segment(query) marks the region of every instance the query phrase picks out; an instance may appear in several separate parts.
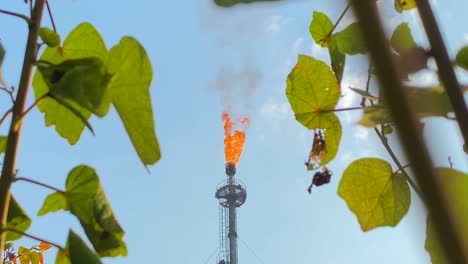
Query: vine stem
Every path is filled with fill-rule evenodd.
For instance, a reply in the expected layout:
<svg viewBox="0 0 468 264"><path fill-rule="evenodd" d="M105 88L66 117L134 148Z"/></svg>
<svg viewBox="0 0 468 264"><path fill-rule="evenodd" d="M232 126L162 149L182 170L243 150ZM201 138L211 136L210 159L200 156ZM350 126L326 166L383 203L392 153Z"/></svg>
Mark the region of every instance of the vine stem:
<svg viewBox="0 0 468 264"><path fill-rule="evenodd" d="M354 110L361 110L364 108L362 107L351 107L347 108L332 109L324 110L319 110L318 113L322 113L335 112L347 111Z"/></svg>
<svg viewBox="0 0 468 264"><path fill-rule="evenodd" d="M6 119L12 112L12 108L10 109L6 112L5 113L3 116L0 120L0 127Z"/></svg>
<svg viewBox="0 0 468 264"><path fill-rule="evenodd" d="M14 180L15 182L22 181L23 181L31 183L47 188L55 191L61 193L65 193L65 192L57 188L47 184L45 184L35 180L23 177L18 177Z"/></svg>
<svg viewBox="0 0 468 264"><path fill-rule="evenodd" d="M29 24L29 30L20 81L15 102L12 113L12 118L7 141L4 159L0 180L0 252L4 252L4 246L6 238L5 229L11 196L11 185L15 177L17 154L19 145L22 123L17 121L23 114L34 67L35 57L38 39L38 33L41 23L44 6L46 0L36 0Z"/></svg>
<svg viewBox="0 0 468 264"><path fill-rule="evenodd" d="M29 24L30 24L31 20L30 18L22 14L17 13L1 9L0 8L0 13L2 13L13 16L20 18L24 20Z"/></svg>
<svg viewBox="0 0 468 264"><path fill-rule="evenodd" d="M4 228L0 230L2 233L9 232L15 233L32 239L37 241L46 243L51 245L59 249L59 250L63 250L65 249L61 246L55 243L27 233L21 231L13 228Z"/></svg>
<svg viewBox="0 0 468 264"><path fill-rule="evenodd" d="M46 2L46 6L51 22L54 32L57 32L56 26L52 13L49 2L48 0Z"/></svg>
<svg viewBox="0 0 468 264"><path fill-rule="evenodd" d="M347 12L351 6L351 2L349 2L345 9L343 11L340 16L336 22L328 35L328 37L332 34Z"/></svg>
<svg viewBox="0 0 468 264"><path fill-rule="evenodd" d="M37 99L32 105L28 107L18 119L17 122L17 124L21 123L23 119L37 104L48 96L48 92Z"/></svg>

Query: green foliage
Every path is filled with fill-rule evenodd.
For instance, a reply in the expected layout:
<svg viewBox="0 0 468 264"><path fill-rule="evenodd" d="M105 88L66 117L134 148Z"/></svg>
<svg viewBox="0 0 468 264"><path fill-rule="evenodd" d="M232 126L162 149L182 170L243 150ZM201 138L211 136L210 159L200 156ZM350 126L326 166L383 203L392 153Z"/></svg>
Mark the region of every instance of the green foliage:
<svg viewBox="0 0 468 264"><path fill-rule="evenodd" d="M105 195L96 172L92 168L82 165L73 169L69 174L67 178L65 194L59 193L54 193L48 196L39 212L40 216L41 215L60 210L67 210L77 217L85 231L94 248L100 256L123 256L127 255L126 243L122 240L124 232L118 223L114 215ZM54 201L60 205L53 205Z"/></svg>
<svg viewBox="0 0 468 264"><path fill-rule="evenodd" d="M376 158L364 158L355 161L349 165L344 172L338 188L338 195L345 200L349 208L357 217L363 231L368 231L377 227L388 226L396 226L402 218L408 211L411 200L411 195L407 181L401 173L393 173L390 164L384 160Z"/></svg>
<svg viewBox="0 0 468 264"><path fill-rule="evenodd" d="M312 37L315 41L316 43L323 47L327 47L330 39L330 35L331 31L333 28L333 24L329 17L325 14L321 12L314 11L313 14L313 19L309 27L309 30Z"/></svg>
<svg viewBox="0 0 468 264"><path fill-rule="evenodd" d="M348 88L353 91L365 98L371 101L375 101L379 99L378 97L374 96L368 92L360 89L354 88Z"/></svg>
<svg viewBox="0 0 468 264"><path fill-rule="evenodd" d="M453 112L449 99L442 86L434 86L436 87L424 88L406 87L405 90L407 93L408 98L412 103L411 105L416 114L420 118L431 117L435 116L446 117L449 113ZM374 127L380 124L388 123L392 121L391 115L387 107L382 104L373 106L364 108L364 113L361 119L358 123L363 126L370 127Z"/></svg>
<svg viewBox="0 0 468 264"><path fill-rule="evenodd" d="M112 76L108 73L103 61L94 57L79 59L67 60L59 64L53 65L46 64L37 66L47 84L49 92L55 98L60 97L65 101L69 100L75 103L100 117L104 117L108 113L110 105L110 99L107 88Z"/></svg>
<svg viewBox="0 0 468 264"><path fill-rule="evenodd" d="M416 0L394 0L394 5L395 9L398 13L402 13L403 11L410 10L414 8L416 8Z"/></svg>
<svg viewBox="0 0 468 264"><path fill-rule="evenodd" d="M6 86L5 81L4 82L2 73L3 72L2 67L3 62L5 55L5 51L2 44L1 43L0 41L0 84L4 86Z"/></svg>
<svg viewBox="0 0 468 264"><path fill-rule="evenodd" d="M12 195L10 202L9 209L8 211L6 227L8 228L12 228L19 231L24 232L30 227L32 221L31 220L26 213ZM17 233L8 232L6 236L6 240L9 241L20 239L23 236Z"/></svg>
<svg viewBox="0 0 468 264"><path fill-rule="evenodd" d="M455 63L459 66L466 70L468 70L468 46L465 46L457 53ZM1 64L1 59L0 61L0 66Z"/></svg>
<svg viewBox="0 0 468 264"><path fill-rule="evenodd" d="M40 60L49 62L53 64L59 64L67 60L73 60L94 57L106 62L107 56L107 50L101 37L91 24L87 23L82 23L75 28L68 36L65 40L62 47L46 48L40 59ZM74 113L62 104L51 98L47 97L38 103L39 110L44 113L45 117L46 126L55 125L58 133L63 137L67 139L70 144L75 144L78 140L86 125L79 116ZM36 100L43 96L49 92L49 88L40 71L36 71L33 81L33 86ZM86 119L90 117L91 113L73 101L65 100Z"/></svg>
<svg viewBox="0 0 468 264"><path fill-rule="evenodd" d="M61 41L60 35L58 34L54 31L48 28L43 28L45 27L39 29L39 35L42 40L47 46L51 47L55 47L60 45Z"/></svg>
<svg viewBox="0 0 468 264"><path fill-rule="evenodd" d="M365 54L367 51L364 41L361 36L360 29L359 31L359 26L357 23L353 23L348 26L342 31L334 34L333 37L336 41L338 47L341 52L348 55Z"/></svg>
<svg viewBox="0 0 468 264"><path fill-rule="evenodd" d="M0 136L0 154L4 153L6 149L6 146L8 137L6 136Z"/></svg>
<svg viewBox="0 0 468 264"><path fill-rule="evenodd" d="M329 44L328 45L329 54L331 62L331 66L335 74L338 83L341 83L342 78L344 70L346 59L346 55L341 52L338 47L336 43L336 39L335 38L331 38L331 40Z"/></svg>
<svg viewBox="0 0 468 264"><path fill-rule="evenodd" d="M463 240L465 247L468 245L468 202L466 199L466 190L468 190L468 174L451 168L438 168L437 170L438 176L442 179L441 183L443 188L448 195L448 199L447 203L455 221L456 228L461 235L460 236ZM432 264L444 264L448 262L436 233L430 215L427 219L425 247L431 257Z"/></svg>
<svg viewBox="0 0 468 264"><path fill-rule="evenodd" d="M120 43L112 48L109 53L108 60L106 64L110 73L114 75L109 87L112 103L116 109L135 148L137 153L144 165L150 165L155 163L161 158L158 142L155 135L154 122L149 90L153 75L150 61L144 48L133 38L129 37L125 37L121 39Z"/></svg>
<svg viewBox="0 0 468 264"><path fill-rule="evenodd" d="M408 23L401 23L395 30L392 35L391 39L391 43L392 47L397 53L402 54L406 51L417 46L412 36L411 31L408 25Z"/></svg>
<svg viewBox="0 0 468 264"><path fill-rule="evenodd" d="M230 7L236 4L241 3L253 3L257 2L274 1L281 1L279 0L214 0L215 3L219 6L226 7Z"/></svg>
<svg viewBox="0 0 468 264"><path fill-rule="evenodd" d="M70 230L67 241L67 247L63 250L59 250L56 257L55 264L100 264L102 263L97 255L92 250L88 248L85 242L76 234Z"/></svg>

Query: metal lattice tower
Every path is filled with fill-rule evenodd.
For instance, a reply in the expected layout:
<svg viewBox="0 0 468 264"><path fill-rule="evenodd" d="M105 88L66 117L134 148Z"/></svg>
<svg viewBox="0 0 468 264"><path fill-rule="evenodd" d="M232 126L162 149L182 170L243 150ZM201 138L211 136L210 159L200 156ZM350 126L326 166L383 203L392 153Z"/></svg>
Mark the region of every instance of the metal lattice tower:
<svg viewBox="0 0 468 264"><path fill-rule="evenodd" d="M219 201L220 206L219 233L219 246L220 252L217 258L217 264L238 264L237 235L237 218L236 209L245 203L247 195L246 189L244 185L236 181L234 177L236 170L235 164L227 162L226 167L227 180L221 184L217 190L215 196Z"/></svg>

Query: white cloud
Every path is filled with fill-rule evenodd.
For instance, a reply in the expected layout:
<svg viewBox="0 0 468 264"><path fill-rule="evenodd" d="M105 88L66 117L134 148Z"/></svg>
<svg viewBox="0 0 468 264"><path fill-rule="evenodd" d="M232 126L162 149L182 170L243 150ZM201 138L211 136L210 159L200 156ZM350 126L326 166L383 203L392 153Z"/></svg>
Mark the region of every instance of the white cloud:
<svg viewBox="0 0 468 264"><path fill-rule="evenodd" d="M292 113L290 106L288 102L277 102L273 100L270 99L270 100L264 103L261 108L260 111L262 114L270 118L279 119L284 119L291 115Z"/></svg>
<svg viewBox="0 0 468 264"><path fill-rule="evenodd" d="M287 18L283 16L275 15L276 16L271 16L267 18L264 22L264 29L266 33L277 33L281 31L284 25L288 22L288 18Z"/></svg>
<svg viewBox="0 0 468 264"><path fill-rule="evenodd" d="M353 137L359 141L367 141L369 137L369 129L361 126L356 126L355 128L356 130L353 135Z"/></svg>

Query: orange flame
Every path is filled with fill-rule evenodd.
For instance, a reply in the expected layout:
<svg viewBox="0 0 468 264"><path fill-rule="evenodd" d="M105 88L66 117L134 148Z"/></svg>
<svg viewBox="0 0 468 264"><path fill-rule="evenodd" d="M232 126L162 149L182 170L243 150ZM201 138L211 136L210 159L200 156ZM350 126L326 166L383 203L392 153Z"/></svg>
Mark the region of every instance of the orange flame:
<svg viewBox="0 0 468 264"><path fill-rule="evenodd" d="M224 142L225 148L225 153L226 163L230 162L236 164L238 163L240 156L242 152L245 139L245 132L238 130L233 131L233 124L230 117L228 113L224 112L222 115L222 118L224 121L225 138ZM240 124L244 125L248 125L250 119L246 118L242 118L238 120Z"/></svg>

